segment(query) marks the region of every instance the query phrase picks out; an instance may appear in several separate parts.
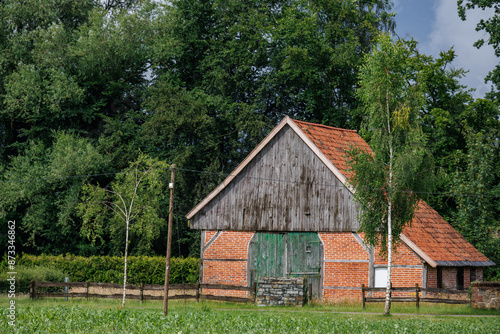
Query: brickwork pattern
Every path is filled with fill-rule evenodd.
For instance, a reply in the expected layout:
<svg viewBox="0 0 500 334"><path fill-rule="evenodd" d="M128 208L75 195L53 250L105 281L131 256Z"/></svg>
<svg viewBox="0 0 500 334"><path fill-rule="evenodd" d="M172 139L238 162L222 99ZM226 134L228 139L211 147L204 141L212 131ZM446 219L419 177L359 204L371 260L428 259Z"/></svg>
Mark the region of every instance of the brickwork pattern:
<svg viewBox="0 0 500 334"><path fill-rule="evenodd" d="M351 232L338 232L336 233L318 233L318 234L324 245L324 260L368 260L369 256L368 253L356 239Z"/></svg>
<svg viewBox="0 0 500 334"><path fill-rule="evenodd" d="M205 251L203 255L203 283L232 285L247 286L247 262L246 262L249 243L255 232L226 231L222 231L218 236ZM226 290L204 289L203 293L226 296L247 297L249 293L245 291ZM218 231L206 231L205 236L205 246ZM239 260L245 261L219 261L224 259Z"/></svg>

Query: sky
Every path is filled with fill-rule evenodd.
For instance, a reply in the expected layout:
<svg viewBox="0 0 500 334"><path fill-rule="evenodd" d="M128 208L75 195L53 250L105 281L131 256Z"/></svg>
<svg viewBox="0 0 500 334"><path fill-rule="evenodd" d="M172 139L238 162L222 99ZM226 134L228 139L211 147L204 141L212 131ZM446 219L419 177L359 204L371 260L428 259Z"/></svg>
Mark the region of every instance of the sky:
<svg viewBox="0 0 500 334"><path fill-rule="evenodd" d="M418 49L422 53L438 57L440 51L448 50L453 47L457 56L455 60L451 65L456 68L463 68L469 71L460 82L470 88L475 88L476 92L472 95L476 98L484 97L485 93L491 90L491 83L485 84L484 79L488 72L493 69L500 59L495 56L493 48L486 44L479 50L473 46L474 42L481 38L487 39L487 35L483 31L475 32L476 25L481 18L485 19L492 16L492 11L483 11L479 9L467 12L467 21L462 21L458 16L456 0L394 0L393 10L396 14L396 33L403 38L412 37L419 42Z"/></svg>

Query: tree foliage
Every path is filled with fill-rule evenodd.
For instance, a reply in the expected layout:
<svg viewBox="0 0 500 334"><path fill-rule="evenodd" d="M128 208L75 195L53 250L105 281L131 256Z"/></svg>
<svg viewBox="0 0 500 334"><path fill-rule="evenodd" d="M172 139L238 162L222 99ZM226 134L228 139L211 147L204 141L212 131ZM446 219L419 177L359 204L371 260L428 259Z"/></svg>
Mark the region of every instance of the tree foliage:
<svg viewBox="0 0 500 334"><path fill-rule="evenodd" d="M419 200L418 193L428 189L433 173L430 157L425 148L425 137L422 132L419 115L423 100L424 88L418 70L415 43L398 40L394 42L386 35L381 35L377 48L368 56L361 70L359 95L364 104L366 119L365 130L371 133L369 144L374 153L354 150L352 165L353 175L350 181L356 188L355 196L362 206L361 215L361 229L366 232L366 239L371 246L381 242L382 250L386 252L388 202L394 203L393 222L392 227L396 243L399 235L412 218L414 210ZM389 186L390 173L392 173L392 186Z"/></svg>
<svg viewBox="0 0 500 334"><path fill-rule="evenodd" d="M82 239L78 234L80 222L77 216L76 208L79 202L82 188L82 183L92 179L92 174L101 173L105 170L107 163L106 157L99 153L88 139L63 132L53 132L53 145L48 147L40 141L31 140L21 154L13 158L2 174L2 185L0 189L0 214L3 220L9 219L16 220L17 225L16 234L19 244L25 252L42 253L62 253L69 252L89 254Z"/></svg>
<svg viewBox="0 0 500 334"><path fill-rule="evenodd" d="M496 0L458 0L457 2L459 15L462 20L466 20L466 11L477 8L484 10L489 8L494 10L492 17L485 19L481 19L479 23L476 26L476 31L482 31L486 32L488 37L487 44L492 46L497 57L500 57L500 1ZM490 92L489 96L498 100L500 96L500 65L496 65L494 69L490 71L485 80L486 82L491 81L495 88ZM481 38L473 44L478 48L482 47L485 43L485 38Z"/></svg>
<svg viewBox="0 0 500 334"><path fill-rule="evenodd" d="M497 264L500 262L500 240L498 236L500 229L500 206L496 198L500 196L500 158L499 139L497 131L486 131L474 132L469 130L467 134L467 153L460 152L459 159L465 163L453 175L452 191L457 194L457 210L454 215L453 220L454 224L460 233L480 251ZM500 278L500 271L498 266L486 269L485 276L494 280Z"/></svg>

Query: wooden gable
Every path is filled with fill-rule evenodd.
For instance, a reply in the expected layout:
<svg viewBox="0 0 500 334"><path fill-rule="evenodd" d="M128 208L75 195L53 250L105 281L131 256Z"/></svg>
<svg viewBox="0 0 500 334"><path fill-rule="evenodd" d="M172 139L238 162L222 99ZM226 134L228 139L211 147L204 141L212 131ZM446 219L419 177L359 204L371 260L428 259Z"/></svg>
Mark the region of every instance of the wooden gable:
<svg viewBox="0 0 500 334"><path fill-rule="evenodd" d="M191 221L191 227L195 229L253 231L322 231L326 232L343 231L356 231L359 226L356 218L358 205L354 203L352 193L332 171L332 167L325 164L324 159L311 149L300 134L291 122L287 121L269 138L260 145L258 150L250 155L251 159L244 161L243 166L234 173L229 181L223 183L224 187L215 191L187 216Z"/></svg>

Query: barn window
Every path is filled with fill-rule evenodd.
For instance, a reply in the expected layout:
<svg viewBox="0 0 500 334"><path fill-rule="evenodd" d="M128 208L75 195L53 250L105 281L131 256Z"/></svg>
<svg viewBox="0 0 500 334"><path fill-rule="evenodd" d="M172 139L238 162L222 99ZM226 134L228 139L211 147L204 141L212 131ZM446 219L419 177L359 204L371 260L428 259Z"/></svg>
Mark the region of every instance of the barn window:
<svg viewBox="0 0 500 334"><path fill-rule="evenodd" d="M464 268L462 267L457 267L456 274L457 290L463 290L464 288Z"/></svg>
<svg viewBox="0 0 500 334"><path fill-rule="evenodd" d="M470 269L470 281L471 283L475 281L476 281L476 268L472 267Z"/></svg>
<svg viewBox="0 0 500 334"><path fill-rule="evenodd" d="M376 267L375 270L375 288L382 288L387 286L387 267Z"/></svg>
<svg viewBox="0 0 500 334"><path fill-rule="evenodd" d="M306 249L306 253L310 253L311 251L311 246L307 246Z"/></svg>
<svg viewBox="0 0 500 334"><path fill-rule="evenodd" d="M438 267L437 270L437 288L443 288L442 272L442 268L440 267Z"/></svg>

